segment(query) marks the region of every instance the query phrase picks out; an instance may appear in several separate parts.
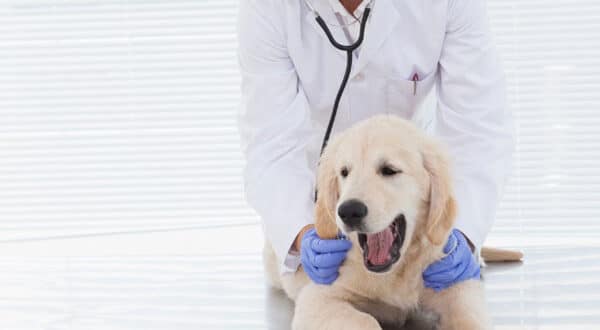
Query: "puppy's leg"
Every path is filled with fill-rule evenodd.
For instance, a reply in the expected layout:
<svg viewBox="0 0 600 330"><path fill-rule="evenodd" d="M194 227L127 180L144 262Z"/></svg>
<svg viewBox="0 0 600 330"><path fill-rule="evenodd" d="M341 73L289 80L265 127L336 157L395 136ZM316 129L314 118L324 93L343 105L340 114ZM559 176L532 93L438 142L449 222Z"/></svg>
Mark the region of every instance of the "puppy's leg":
<svg viewBox="0 0 600 330"><path fill-rule="evenodd" d="M310 280L301 267L294 273L287 273L283 275L280 274L279 263L271 244L266 241L263 250L263 261L267 283L274 288L283 290L287 294L290 299L295 300L298 294L304 286L310 282Z"/></svg>
<svg viewBox="0 0 600 330"><path fill-rule="evenodd" d="M381 330L382 328L374 317L355 308L350 302L351 297L347 294L333 287L315 285L312 282L303 289L297 299L294 317L292 324L292 330L337 330L341 329L348 330Z"/></svg>
<svg viewBox="0 0 600 330"><path fill-rule="evenodd" d="M426 289L423 296L422 304L423 308L433 311L439 315L439 330L472 330L491 329L491 323L488 316L487 311L482 284L480 281L472 280L463 282L459 283L439 292L435 292L431 289Z"/></svg>
<svg viewBox="0 0 600 330"><path fill-rule="evenodd" d="M281 276L281 281L283 289L290 299L295 301L301 291L306 285L310 283L310 280L307 274L303 270L301 266L296 272L292 273L285 274Z"/></svg>
<svg viewBox="0 0 600 330"><path fill-rule="evenodd" d="M263 250L263 264L267 281L270 286L277 289L284 289L281 281L279 268L277 259L274 251L270 243L265 240Z"/></svg>

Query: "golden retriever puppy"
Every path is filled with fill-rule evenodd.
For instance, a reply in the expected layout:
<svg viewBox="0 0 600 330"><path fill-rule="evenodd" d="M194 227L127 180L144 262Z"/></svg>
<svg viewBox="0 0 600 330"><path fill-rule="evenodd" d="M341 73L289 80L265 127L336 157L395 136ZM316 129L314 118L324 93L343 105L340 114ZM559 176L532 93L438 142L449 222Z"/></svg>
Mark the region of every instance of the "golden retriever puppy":
<svg viewBox="0 0 600 330"><path fill-rule="evenodd" d="M265 252L267 271L275 285L281 287L296 304L292 328L297 330L338 329L376 330L387 324L401 326L413 315L422 314L430 315L435 329L485 329L490 328L481 281L475 280L463 281L439 292L424 287L422 274L426 267L444 256L443 248L453 226L456 206L453 198L448 161L441 147L431 138L407 121L394 116L380 115L357 124L332 139L321 157L318 172L318 198L316 204L316 229L321 238L335 238L341 229L353 245L340 269L338 279L330 286L314 284L300 268L296 273L280 276L273 252L267 242ZM349 203L362 203L369 211L360 223L350 226L341 220L337 212Z"/></svg>

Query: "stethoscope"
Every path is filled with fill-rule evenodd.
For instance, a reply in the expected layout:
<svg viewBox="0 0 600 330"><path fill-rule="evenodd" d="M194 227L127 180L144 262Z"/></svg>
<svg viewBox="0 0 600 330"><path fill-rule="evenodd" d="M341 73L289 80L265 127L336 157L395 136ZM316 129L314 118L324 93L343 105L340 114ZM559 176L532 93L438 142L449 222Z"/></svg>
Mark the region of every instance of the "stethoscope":
<svg viewBox="0 0 600 330"><path fill-rule="evenodd" d="M347 83L352 67L353 51L357 49L362 43L364 39L364 34L367 21L371 10L372 0L366 6L360 22L360 31L358 39L353 43L349 45L342 45L336 41L327 25L316 10L310 3L309 0L305 0L305 2L314 15L318 24L322 29L333 46L338 49L346 52L347 58L346 66L344 75L336 96L325 135L322 144L320 153L322 154L328 142L335 120L339 104ZM316 201L318 192L315 188L314 200Z"/></svg>
<svg viewBox="0 0 600 330"><path fill-rule="evenodd" d="M327 25L316 10L310 3L308 0L305 0L305 2L314 15L317 22L322 29L333 46L338 49L346 52L347 58L346 66L344 75L336 96L325 135L321 147L321 155L326 146L331 134L332 129L334 124L339 104L347 83L352 67L353 51L357 49L362 43L364 39L364 33L366 25L371 9L372 1L370 1L365 8L364 12L360 21L360 31L358 39L353 43L349 45L342 45L335 39Z"/></svg>

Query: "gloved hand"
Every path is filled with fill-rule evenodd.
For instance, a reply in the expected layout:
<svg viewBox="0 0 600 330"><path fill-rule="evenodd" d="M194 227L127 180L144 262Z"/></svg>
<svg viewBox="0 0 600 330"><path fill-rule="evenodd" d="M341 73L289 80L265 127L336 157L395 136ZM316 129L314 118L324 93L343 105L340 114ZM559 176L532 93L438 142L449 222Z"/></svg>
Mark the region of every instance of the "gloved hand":
<svg viewBox="0 0 600 330"><path fill-rule="evenodd" d="M345 258L348 251L351 247L351 242L346 239L320 239L317 234L315 229L313 227L303 235L301 242L301 263L306 274L317 284L325 284L329 285L335 281L339 275L338 270Z"/></svg>
<svg viewBox="0 0 600 330"><path fill-rule="evenodd" d="M472 252L465 237L460 231L453 229L444 248L445 257L429 266L423 273L423 277L425 286L433 289L437 292L447 288L459 282L471 279L480 279L480 266Z"/></svg>

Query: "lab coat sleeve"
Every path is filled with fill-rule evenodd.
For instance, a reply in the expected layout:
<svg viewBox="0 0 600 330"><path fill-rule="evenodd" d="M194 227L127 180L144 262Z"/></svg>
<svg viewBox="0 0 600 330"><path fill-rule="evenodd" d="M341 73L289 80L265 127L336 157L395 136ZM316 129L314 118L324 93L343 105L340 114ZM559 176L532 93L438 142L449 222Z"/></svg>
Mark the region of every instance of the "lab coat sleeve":
<svg viewBox="0 0 600 330"><path fill-rule="evenodd" d="M458 213L455 227L463 232L479 250L493 224L498 203L510 172L512 153L514 148L512 118L507 106L504 75L494 47L486 13L485 0L449 0L446 34L439 62L439 74L437 82L438 103L434 132L446 145L453 163L454 189L458 207Z"/></svg>
<svg viewBox="0 0 600 330"><path fill-rule="evenodd" d="M280 263L282 272L295 271L300 262L299 257L289 252L295 237L304 226L313 222L315 168L308 165L306 147L313 130L310 117L309 106L301 87L293 64L286 49L286 41L282 10L282 1L260 0L245 0L240 2L238 22L238 57L242 79L242 100L239 113L238 124L246 163L244 174L246 200L262 219L265 237L271 244Z"/></svg>

